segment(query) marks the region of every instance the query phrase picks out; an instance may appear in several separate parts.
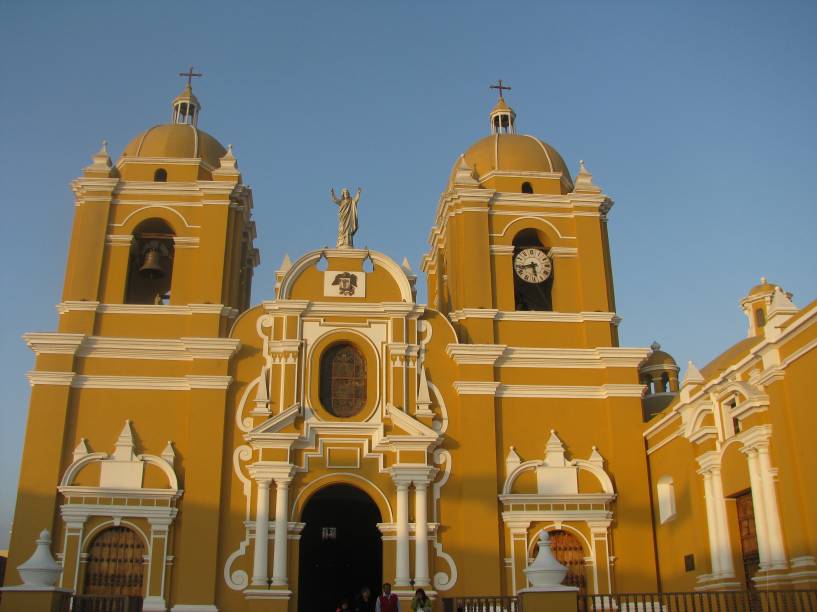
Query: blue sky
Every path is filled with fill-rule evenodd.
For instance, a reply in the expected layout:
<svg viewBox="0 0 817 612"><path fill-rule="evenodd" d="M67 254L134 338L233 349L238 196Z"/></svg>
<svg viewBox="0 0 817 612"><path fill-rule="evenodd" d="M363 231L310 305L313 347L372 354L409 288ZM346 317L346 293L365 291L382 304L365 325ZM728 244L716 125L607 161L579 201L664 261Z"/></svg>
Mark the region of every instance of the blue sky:
<svg viewBox="0 0 817 612"><path fill-rule="evenodd" d="M622 345L643 347L657 338L682 366L690 358L700 366L745 334L746 324L737 302L762 275L786 287L800 306L817 297L817 206L813 192L817 162L817 2L580 2L111 2L4 2L0 7L0 183L4 220L0 227L0 272L6 293L0 352L5 391L0 406L0 548L5 547L12 514L29 397L26 375L34 360L19 336L26 331L54 331L73 212L70 183L106 138L115 157L140 131L170 118L170 102L184 83L176 74L193 64L206 75L193 85L204 107L199 126L233 147L246 181L253 186L262 264L255 274L254 301L273 295L274 272L286 252L294 257L335 240L336 211L327 198L329 187L363 186L357 242L419 265L440 193L456 157L488 130L487 116L496 96L487 87L499 77L514 87L506 99L517 111L519 131L539 136L560 150L574 174L581 158L615 203L609 225Z"/></svg>

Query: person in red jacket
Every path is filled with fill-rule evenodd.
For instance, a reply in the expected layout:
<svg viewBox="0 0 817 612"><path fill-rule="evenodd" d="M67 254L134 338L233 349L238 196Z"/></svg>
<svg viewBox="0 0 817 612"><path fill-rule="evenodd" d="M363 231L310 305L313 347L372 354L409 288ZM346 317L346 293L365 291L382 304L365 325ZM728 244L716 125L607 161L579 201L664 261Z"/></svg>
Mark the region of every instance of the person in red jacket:
<svg viewBox="0 0 817 612"><path fill-rule="evenodd" d="M399 612L399 601L397 595L391 593L391 587L390 583L384 583L382 594L378 597L376 607L376 612Z"/></svg>

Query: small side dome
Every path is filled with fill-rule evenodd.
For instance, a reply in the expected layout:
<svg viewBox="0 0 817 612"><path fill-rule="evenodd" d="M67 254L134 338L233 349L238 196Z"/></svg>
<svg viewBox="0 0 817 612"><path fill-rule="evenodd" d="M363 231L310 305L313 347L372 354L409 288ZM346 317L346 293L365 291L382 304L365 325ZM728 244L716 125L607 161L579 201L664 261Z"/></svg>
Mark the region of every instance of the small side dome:
<svg viewBox="0 0 817 612"><path fill-rule="evenodd" d="M639 365L639 379L641 384L645 386L645 391L642 401L643 421L647 421L662 411L673 402L679 391L678 376L680 369L672 356L662 350L659 342L653 342L651 347L652 353Z"/></svg>
<svg viewBox="0 0 817 612"><path fill-rule="evenodd" d="M747 298L766 296L772 296L777 288L779 286L773 283L768 283L766 277L761 277L760 283L751 288L747 295Z"/></svg>
<svg viewBox="0 0 817 612"><path fill-rule="evenodd" d="M661 345L657 342L653 342L651 346L652 352L650 356L641 364L640 368L643 370L655 366L670 366L678 369L677 363L672 356L661 349Z"/></svg>

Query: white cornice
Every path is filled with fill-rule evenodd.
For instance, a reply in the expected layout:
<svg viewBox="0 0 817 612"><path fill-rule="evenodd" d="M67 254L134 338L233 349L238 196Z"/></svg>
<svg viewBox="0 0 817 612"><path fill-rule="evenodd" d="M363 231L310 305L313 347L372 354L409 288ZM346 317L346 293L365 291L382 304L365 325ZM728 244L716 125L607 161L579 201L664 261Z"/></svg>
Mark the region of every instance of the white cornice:
<svg viewBox="0 0 817 612"><path fill-rule="evenodd" d="M485 344L448 344L446 347L446 353L455 360L458 365L493 365L506 349L505 345Z"/></svg>
<svg viewBox="0 0 817 612"><path fill-rule="evenodd" d="M43 371L32 370L27 373L27 377L31 386L40 385L71 386L76 374L72 372L65 372Z"/></svg>
<svg viewBox="0 0 817 612"><path fill-rule="evenodd" d="M606 384L598 386L537 385L511 385L490 381L455 381L452 385L458 395L491 395L501 398L571 399L606 399L614 397L626 397L641 398L644 386L635 384Z"/></svg>
<svg viewBox="0 0 817 612"><path fill-rule="evenodd" d="M507 347L497 362L497 367L532 368L595 368L599 369L612 367L635 368L651 352L646 348L603 347L590 349L545 348Z"/></svg>
<svg viewBox="0 0 817 612"><path fill-rule="evenodd" d="M83 341L84 335L79 334L44 332L29 332L22 335L24 340L29 347L36 355L45 354L62 354L71 355L75 354Z"/></svg>
<svg viewBox="0 0 817 612"><path fill-rule="evenodd" d="M99 313L126 314L175 315L208 314L218 314L232 319L238 315L238 309L218 304L157 305L149 304L104 304L94 301L65 301L57 304L56 308L59 314L63 314L73 311L94 311Z"/></svg>
<svg viewBox="0 0 817 612"><path fill-rule="evenodd" d="M472 318L519 321L556 322L582 323L587 322L604 322L618 324L621 319L613 312L580 312L576 313L545 311L501 311L493 309L485 309L467 308L453 311L448 315L451 320L456 321Z"/></svg>
<svg viewBox="0 0 817 612"><path fill-rule="evenodd" d="M182 377L134 376L88 375L75 375L70 385L74 388L109 389L151 390L178 391L188 391L192 389L216 389L223 390L227 389L232 381L232 376L208 376L190 375Z"/></svg>
<svg viewBox="0 0 817 612"><path fill-rule="evenodd" d="M30 348L37 354L75 354L81 357L160 360L229 359L237 353L241 346L239 340L228 338L192 338L168 339L86 336L79 334L45 333L28 333L23 336Z"/></svg>
<svg viewBox="0 0 817 612"><path fill-rule="evenodd" d="M272 313L308 316L346 316L350 315L359 316L405 316L411 318L417 318L422 315L425 310L425 306L420 304L399 302L380 302L376 303L360 302L314 302L302 300L268 300L263 302L263 306L266 313Z"/></svg>
<svg viewBox="0 0 817 612"><path fill-rule="evenodd" d="M491 381L456 381L452 383L452 385L458 395L487 395L494 396L496 393L500 383Z"/></svg>
<svg viewBox="0 0 817 612"><path fill-rule="evenodd" d="M606 399L614 397L632 397L640 399L645 386L636 384L606 384L598 386L535 385L511 385L501 384L497 390L497 397L564 399L576 399L580 398L597 399Z"/></svg>

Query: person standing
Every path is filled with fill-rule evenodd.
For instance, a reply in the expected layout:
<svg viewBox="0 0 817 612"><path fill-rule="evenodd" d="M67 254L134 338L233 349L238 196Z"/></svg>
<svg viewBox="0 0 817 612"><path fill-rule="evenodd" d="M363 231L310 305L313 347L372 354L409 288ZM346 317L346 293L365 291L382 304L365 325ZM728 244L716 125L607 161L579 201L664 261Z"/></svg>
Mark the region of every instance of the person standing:
<svg viewBox="0 0 817 612"><path fill-rule="evenodd" d="M369 587L363 587L357 599L355 608L356 612L375 612L376 601L372 595Z"/></svg>
<svg viewBox="0 0 817 612"><path fill-rule="evenodd" d="M390 583L383 583L383 590L381 596L377 599L376 608L376 612L399 612L399 601L396 594L391 593L391 587Z"/></svg>
<svg viewBox="0 0 817 612"><path fill-rule="evenodd" d="M432 612L432 605L431 601L427 596L425 592L422 588L418 588L415 593L415 595L411 603L411 612Z"/></svg>

